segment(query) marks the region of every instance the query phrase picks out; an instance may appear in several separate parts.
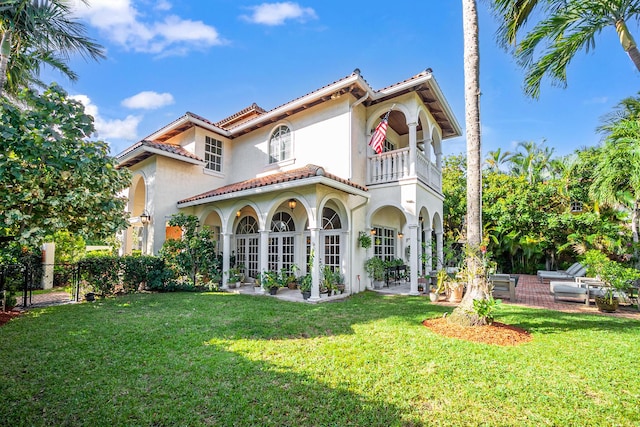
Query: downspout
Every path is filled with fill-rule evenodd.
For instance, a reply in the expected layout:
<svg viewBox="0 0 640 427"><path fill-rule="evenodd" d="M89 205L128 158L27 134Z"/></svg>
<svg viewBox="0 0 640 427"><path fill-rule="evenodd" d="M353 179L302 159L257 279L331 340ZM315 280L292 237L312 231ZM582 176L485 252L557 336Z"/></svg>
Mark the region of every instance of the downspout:
<svg viewBox="0 0 640 427"><path fill-rule="evenodd" d="M358 106L365 101L369 96L368 90L364 96L355 101L349 108L349 154L348 158L349 164L349 180L352 180L353 176L352 171L352 151L353 147L352 134L352 121L353 123L352 115L354 107Z"/></svg>
<svg viewBox="0 0 640 427"><path fill-rule="evenodd" d="M364 95L353 103L349 108L349 154L348 158L349 164L349 180L352 180L353 176L352 172L353 168L352 159L353 142L352 137L353 109L369 98L369 92L367 91ZM349 281L350 293L354 294L353 267L353 260L355 259L355 255L357 244L353 244L354 239L352 234L350 241L350 253L349 255L351 267L349 273L351 277ZM353 212L367 205L369 200L367 197L363 202L350 209L350 215L351 233L358 233L353 224ZM360 273L357 276L358 285L357 292L361 292L360 285Z"/></svg>

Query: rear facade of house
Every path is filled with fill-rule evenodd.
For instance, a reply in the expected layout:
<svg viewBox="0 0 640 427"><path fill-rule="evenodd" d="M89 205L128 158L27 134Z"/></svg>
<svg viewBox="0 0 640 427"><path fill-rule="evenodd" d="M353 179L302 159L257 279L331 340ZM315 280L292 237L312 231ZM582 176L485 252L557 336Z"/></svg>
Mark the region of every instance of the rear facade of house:
<svg viewBox="0 0 640 427"><path fill-rule="evenodd" d="M254 104L218 122L213 122L189 112L118 155L119 165L132 171L132 183L127 192L131 226L122 234L122 253L127 254L138 248L144 254L156 254L166 239L178 237L180 232L168 226L170 216L179 212L195 215L214 231L218 250L223 254L223 271L229 270L231 259L244 268L245 277L254 278L261 272L298 266L302 275L310 268L313 277L312 300L319 297L320 270L328 266L344 275L347 292L357 293L371 285L364 268L365 259L376 256L385 260L400 259L408 266L412 293L417 293L418 277L441 264L443 223L442 166L442 143L448 138L460 136L460 128L430 69L381 90L373 90L356 69L352 74L269 111ZM389 111L388 126L382 154L376 154L368 144L376 127ZM361 248L358 237L362 235L371 236L371 248Z"/></svg>

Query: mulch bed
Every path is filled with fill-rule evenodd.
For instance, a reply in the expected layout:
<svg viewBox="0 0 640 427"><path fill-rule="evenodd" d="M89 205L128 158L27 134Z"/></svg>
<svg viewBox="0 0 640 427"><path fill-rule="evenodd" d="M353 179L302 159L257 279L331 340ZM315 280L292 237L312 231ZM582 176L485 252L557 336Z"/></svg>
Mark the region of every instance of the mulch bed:
<svg viewBox="0 0 640 427"><path fill-rule="evenodd" d="M470 341L505 346L513 346L532 341L530 333L523 329L494 321L492 325L465 327L450 322L446 317L423 320L423 325L435 333L445 336Z"/></svg>
<svg viewBox="0 0 640 427"><path fill-rule="evenodd" d="M18 311L12 311L4 312L0 311L0 326L4 325L6 323L12 319L19 316L21 313Z"/></svg>

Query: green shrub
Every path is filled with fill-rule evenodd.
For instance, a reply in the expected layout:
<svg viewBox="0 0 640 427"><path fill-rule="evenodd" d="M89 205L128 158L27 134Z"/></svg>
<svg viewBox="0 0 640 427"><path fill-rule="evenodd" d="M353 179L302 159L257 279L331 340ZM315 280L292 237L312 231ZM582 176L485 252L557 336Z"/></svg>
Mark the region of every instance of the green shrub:
<svg viewBox="0 0 640 427"><path fill-rule="evenodd" d="M117 283L120 270L120 257L114 256L93 256L82 260L78 264L80 271L81 279L92 291L101 296L109 296L114 294L115 288Z"/></svg>
<svg viewBox="0 0 640 427"><path fill-rule="evenodd" d="M155 256L126 256L121 258L122 274L122 284L124 293L135 293L140 287L160 290L164 288L164 282L167 276L165 264L163 259Z"/></svg>

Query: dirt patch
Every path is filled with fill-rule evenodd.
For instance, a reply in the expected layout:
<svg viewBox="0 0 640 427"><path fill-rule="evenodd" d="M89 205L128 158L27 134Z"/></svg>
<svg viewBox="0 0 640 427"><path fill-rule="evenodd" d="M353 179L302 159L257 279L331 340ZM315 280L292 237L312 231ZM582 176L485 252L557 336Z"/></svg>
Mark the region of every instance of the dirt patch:
<svg viewBox="0 0 640 427"><path fill-rule="evenodd" d="M22 313L15 311L4 312L0 311L0 326L4 325L6 323L12 319L19 316Z"/></svg>
<svg viewBox="0 0 640 427"><path fill-rule="evenodd" d="M532 340L530 333L523 329L494 321L492 325L468 327L461 326L450 322L445 318L425 319L422 324L435 333L445 336L470 341L505 346L509 346L518 345Z"/></svg>

